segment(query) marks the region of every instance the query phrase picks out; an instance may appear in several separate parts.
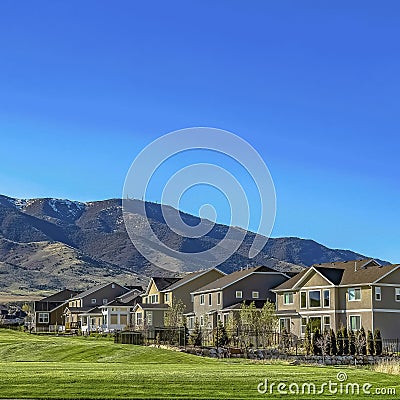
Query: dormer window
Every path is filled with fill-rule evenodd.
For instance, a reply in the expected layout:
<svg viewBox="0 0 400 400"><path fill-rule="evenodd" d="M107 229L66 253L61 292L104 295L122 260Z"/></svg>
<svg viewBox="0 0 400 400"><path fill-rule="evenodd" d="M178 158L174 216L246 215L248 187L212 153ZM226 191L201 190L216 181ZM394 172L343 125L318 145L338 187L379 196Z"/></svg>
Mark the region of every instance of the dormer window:
<svg viewBox="0 0 400 400"><path fill-rule="evenodd" d="M243 295L242 291L236 291L235 296L237 297L235 298L240 298L240 300L243 296Z"/></svg>
<svg viewBox="0 0 400 400"><path fill-rule="evenodd" d="M381 287L375 287L375 300L377 301L381 301L382 297L381 294Z"/></svg>
<svg viewBox="0 0 400 400"><path fill-rule="evenodd" d="M104 306L105 305L108 303L108 298L107 300L106 298L102 300Z"/></svg>
<svg viewBox="0 0 400 400"><path fill-rule="evenodd" d="M259 292L257 291L252 291L252 298L254 299L258 299L259 297Z"/></svg>
<svg viewBox="0 0 400 400"><path fill-rule="evenodd" d="M95 298L93 298L91 300L91 304L93 305L97 303L95 302L97 302Z"/></svg>

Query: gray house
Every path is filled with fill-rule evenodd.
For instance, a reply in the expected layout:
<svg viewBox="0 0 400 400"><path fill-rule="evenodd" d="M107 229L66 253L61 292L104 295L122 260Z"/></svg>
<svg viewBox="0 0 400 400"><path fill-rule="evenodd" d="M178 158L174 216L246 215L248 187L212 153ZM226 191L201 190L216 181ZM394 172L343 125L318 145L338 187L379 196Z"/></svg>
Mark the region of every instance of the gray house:
<svg viewBox="0 0 400 400"><path fill-rule="evenodd" d="M240 310L240 306L244 302L248 303L254 301L257 307L262 307L266 300L275 301L275 294L270 290L290 278L288 275L264 266L260 266L234 272L224 276L192 292L193 304L193 312L186 314L189 329L192 329L197 318L201 327L210 328L215 328L219 319L225 324L230 313Z"/></svg>

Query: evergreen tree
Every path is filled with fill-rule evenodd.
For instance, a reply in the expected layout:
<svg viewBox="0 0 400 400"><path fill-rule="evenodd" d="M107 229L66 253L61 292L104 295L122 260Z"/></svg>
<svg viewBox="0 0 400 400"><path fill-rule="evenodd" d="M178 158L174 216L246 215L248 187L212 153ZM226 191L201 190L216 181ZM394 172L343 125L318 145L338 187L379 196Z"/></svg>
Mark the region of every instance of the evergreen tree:
<svg viewBox="0 0 400 400"><path fill-rule="evenodd" d="M338 351L337 346L336 337L335 333L333 329L330 329L330 354L333 355L337 355Z"/></svg>
<svg viewBox="0 0 400 400"><path fill-rule="evenodd" d="M349 338L348 331L346 327L344 327L342 331L343 335L343 355L349 355Z"/></svg>
<svg viewBox="0 0 400 400"><path fill-rule="evenodd" d="M194 346L198 346L199 348L202 344L202 334L197 318L195 322L194 328L191 334L190 333L189 343L193 345Z"/></svg>
<svg viewBox="0 0 400 400"><path fill-rule="evenodd" d="M316 328L313 335L312 340L312 346L313 354L316 355L321 355L321 349L319 345L319 342L322 338L319 328Z"/></svg>
<svg viewBox="0 0 400 400"><path fill-rule="evenodd" d="M349 354L354 356L356 353L356 340L355 335L353 330L350 330L349 339Z"/></svg>
<svg viewBox="0 0 400 400"><path fill-rule="evenodd" d="M339 329L337 333L337 337L336 342L337 340L337 355L342 356L343 354L344 347L343 334L343 329Z"/></svg>
<svg viewBox="0 0 400 400"><path fill-rule="evenodd" d="M365 330L362 326L360 330L358 333L358 341L359 347L358 351L360 355L366 355L367 353L367 342Z"/></svg>
<svg viewBox="0 0 400 400"><path fill-rule="evenodd" d="M381 334L379 329L376 329L374 333L374 340L375 354L378 356L382 355L382 341Z"/></svg>
<svg viewBox="0 0 400 400"><path fill-rule="evenodd" d="M306 354L308 355L312 354L312 342L311 327L310 323L307 323L305 333L305 342L304 340Z"/></svg>
<svg viewBox="0 0 400 400"><path fill-rule="evenodd" d="M229 339L226 330L221 320L218 320L218 322L216 332L215 343L217 347L222 347L229 343Z"/></svg>
<svg viewBox="0 0 400 400"><path fill-rule="evenodd" d="M372 332L369 330L368 329L367 338L367 350L369 355L373 355L375 354L375 350L374 339Z"/></svg>

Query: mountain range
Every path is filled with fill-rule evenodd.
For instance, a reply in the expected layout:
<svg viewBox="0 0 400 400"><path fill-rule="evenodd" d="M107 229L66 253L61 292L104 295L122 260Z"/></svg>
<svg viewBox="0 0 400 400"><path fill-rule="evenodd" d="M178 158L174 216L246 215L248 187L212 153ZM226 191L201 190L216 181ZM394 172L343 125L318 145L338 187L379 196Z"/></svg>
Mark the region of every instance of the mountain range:
<svg viewBox="0 0 400 400"><path fill-rule="evenodd" d="M18 199L0 195L0 295L40 295L63 288L84 289L99 283L114 281L126 285L146 284L150 275L173 275L170 269L177 270L175 274L204 268L203 261L192 254L214 247L225 235L230 227L219 224L215 224L207 234L198 238L185 237L185 232L176 233L170 229L165 220L165 215L179 216L190 226L195 226L202 221L197 217L160 204L132 200L132 212L129 222L133 224L135 237L157 260L157 267L143 257L132 243L125 227L121 199L112 199L85 203L54 198ZM253 259L248 258L248 252L256 233L230 228L244 238L237 251L218 267L227 273L251 265L265 265L278 270L296 272L315 263L353 260L366 257L348 250L330 249L312 240L301 239L296 237L270 238L259 254ZM170 252L150 241L145 227L144 221L149 221L153 232L164 244L180 253Z"/></svg>

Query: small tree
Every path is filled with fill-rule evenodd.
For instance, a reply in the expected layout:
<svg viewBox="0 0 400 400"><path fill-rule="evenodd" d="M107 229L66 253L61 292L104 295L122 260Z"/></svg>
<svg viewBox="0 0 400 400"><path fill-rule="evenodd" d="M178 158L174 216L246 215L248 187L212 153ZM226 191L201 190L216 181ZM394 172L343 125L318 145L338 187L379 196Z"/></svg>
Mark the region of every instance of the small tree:
<svg viewBox="0 0 400 400"><path fill-rule="evenodd" d="M350 330L349 339L349 354L354 356L356 353L356 346L355 341L356 343L355 335L353 330Z"/></svg>
<svg viewBox="0 0 400 400"><path fill-rule="evenodd" d="M359 355L365 355L366 353L366 338L365 333L364 331L364 335L360 332L358 332L355 336L355 344L356 354Z"/></svg>
<svg viewBox="0 0 400 400"><path fill-rule="evenodd" d="M378 356L382 355L382 341L381 334L379 329L376 329L374 333L374 340L375 354Z"/></svg>
<svg viewBox="0 0 400 400"><path fill-rule="evenodd" d="M290 345L290 336L286 328L283 328L281 332L280 339L280 345L283 351L285 352L289 349Z"/></svg>
<svg viewBox="0 0 400 400"><path fill-rule="evenodd" d="M367 353L367 343L365 330L362 326L356 337L356 346L357 354L362 355L366 355Z"/></svg>
<svg viewBox="0 0 400 400"><path fill-rule="evenodd" d="M268 345L272 342L272 338L277 329L278 323L278 318L276 314L275 304L268 300L264 304L262 308L259 313L258 325L258 329L260 333L261 339L264 345L264 346Z"/></svg>
<svg viewBox="0 0 400 400"><path fill-rule="evenodd" d="M199 347L202 345L202 334L197 318L196 318L194 326L194 328L191 334L190 333L189 343L196 347L196 346Z"/></svg>
<svg viewBox="0 0 400 400"><path fill-rule="evenodd" d="M217 326L215 339L215 343L217 347L222 347L229 343L229 339L225 328L223 325L221 320L218 320Z"/></svg>
<svg viewBox="0 0 400 400"><path fill-rule="evenodd" d="M320 332L319 328L316 328L313 335L312 340L312 344L313 354L316 355L321 355L321 351L319 346L318 343L320 343L322 336Z"/></svg>
<svg viewBox="0 0 400 400"><path fill-rule="evenodd" d="M373 356L375 353L374 337L373 336L372 331L368 330L367 337L367 348L368 354Z"/></svg>
<svg viewBox="0 0 400 400"><path fill-rule="evenodd" d="M339 329L337 333L337 355L342 356L344 351L343 329Z"/></svg>
<svg viewBox="0 0 400 400"><path fill-rule="evenodd" d="M335 355L337 355L338 351L337 346L336 337L335 333L333 329L330 329L330 334L329 332L330 340L330 354Z"/></svg>
<svg viewBox="0 0 400 400"><path fill-rule="evenodd" d="M319 351L320 352L317 353L322 354L323 360L324 363L325 361L325 357L328 353L329 354L331 339L329 333L325 332L324 334L320 335L318 335L316 339L314 333L314 337L315 345L317 347ZM317 333L317 332L318 331L314 332Z"/></svg>
<svg viewBox="0 0 400 400"><path fill-rule="evenodd" d="M309 355L313 353L312 344L311 323L307 323L305 333L305 339L304 341L306 354Z"/></svg>
<svg viewBox="0 0 400 400"><path fill-rule="evenodd" d="M342 332L343 334L343 355L349 355L349 338L348 331L346 327L344 327Z"/></svg>

